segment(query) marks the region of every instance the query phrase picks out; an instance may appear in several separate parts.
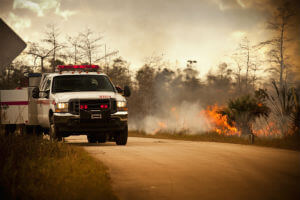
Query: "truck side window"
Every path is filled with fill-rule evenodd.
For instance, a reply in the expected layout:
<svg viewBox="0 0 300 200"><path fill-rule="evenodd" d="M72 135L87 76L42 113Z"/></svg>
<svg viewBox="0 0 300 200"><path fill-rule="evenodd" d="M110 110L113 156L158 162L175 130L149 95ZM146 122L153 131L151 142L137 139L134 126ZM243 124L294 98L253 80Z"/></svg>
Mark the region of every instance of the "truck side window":
<svg viewBox="0 0 300 200"><path fill-rule="evenodd" d="M51 80L49 78L46 82L44 91L50 90Z"/></svg>
<svg viewBox="0 0 300 200"><path fill-rule="evenodd" d="M45 87L46 81L47 83L48 77L47 76L49 75L45 74L42 76L41 83L39 86L39 87L42 92Z"/></svg>

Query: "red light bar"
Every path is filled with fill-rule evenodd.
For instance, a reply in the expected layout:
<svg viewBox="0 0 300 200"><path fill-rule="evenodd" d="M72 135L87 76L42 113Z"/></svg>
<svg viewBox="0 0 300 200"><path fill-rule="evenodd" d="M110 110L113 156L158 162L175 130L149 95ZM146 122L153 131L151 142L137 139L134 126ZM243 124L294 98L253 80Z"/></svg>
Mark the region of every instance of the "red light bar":
<svg viewBox="0 0 300 200"><path fill-rule="evenodd" d="M99 66L97 65L59 65L56 67L60 70L67 69L99 69Z"/></svg>

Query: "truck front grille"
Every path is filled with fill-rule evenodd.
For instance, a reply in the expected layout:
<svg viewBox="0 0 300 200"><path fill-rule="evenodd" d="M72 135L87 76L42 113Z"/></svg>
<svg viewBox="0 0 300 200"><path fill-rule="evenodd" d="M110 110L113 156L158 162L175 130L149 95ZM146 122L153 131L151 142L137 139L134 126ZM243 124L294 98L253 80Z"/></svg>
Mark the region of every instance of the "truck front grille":
<svg viewBox="0 0 300 200"><path fill-rule="evenodd" d="M81 109L87 111L98 111L114 113L117 111L116 102L116 100L114 99L88 99L90 100L84 99L71 99L69 102L69 112L73 114L79 114Z"/></svg>

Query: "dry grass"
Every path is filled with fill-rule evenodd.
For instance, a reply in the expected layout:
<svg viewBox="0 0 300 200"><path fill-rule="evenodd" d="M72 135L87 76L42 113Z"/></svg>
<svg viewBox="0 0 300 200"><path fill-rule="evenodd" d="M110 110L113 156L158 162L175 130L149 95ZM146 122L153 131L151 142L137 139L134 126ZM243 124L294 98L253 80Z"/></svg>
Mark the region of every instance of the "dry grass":
<svg viewBox="0 0 300 200"><path fill-rule="evenodd" d="M192 135L184 132L184 133L159 132L153 135L147 134L145 132L137 131L130 131L128 136L137 137L157 138L164 139L174 139L179 140L198 141L217 142L228 143L243 144L250 145L249 142L249 137L229 136L219 135L218 133L214 132L210 132L199 134L194 134ZM287 137L282 138L260 137L255 137L255 141L253 145L280 148L296 150L300 151L300 137L298 136L289 136Z"/></svg>
<svg viewBox="0 0 300 200"><path fill-rule="evenodd" d="M12 136L6 137L0 134L0 168L1 172L0 177L0 195L6 199L106 199L117 199L111 190L110 179L107 172L107 168L100 162L95 160L90 156L80 147L75 147L67 144L47 141L33 136Z"/></svg>

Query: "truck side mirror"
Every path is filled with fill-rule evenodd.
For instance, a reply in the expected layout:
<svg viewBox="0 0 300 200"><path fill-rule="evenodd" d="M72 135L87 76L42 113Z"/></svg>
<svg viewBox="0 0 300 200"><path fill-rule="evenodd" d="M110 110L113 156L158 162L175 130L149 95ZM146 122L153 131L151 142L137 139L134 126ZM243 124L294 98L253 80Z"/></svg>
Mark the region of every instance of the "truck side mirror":
<svg viewBox="0 0 300 200"><path fill-rule="evenodd" d="M123 89L118 86L116 86L116 89L118 93L123 93Z"/></svg>
<svg viewBox="0 0 300 200"><path fill-rule="evenodd" d="M129 86L124 86L124 95L125 97L129 97L131 94L131 92Z"/></svg>
<svg viewBox="0 0 300 200"><path fill-rule="evenodd" d="M47 91L44 91L45 94L45 98L49 98L50 90L45 90Z"/></svg>
<svg viewBox="0 0 300 200"><path fill-rule="evenodd" d="M36 88L33 88L32 93L32 97L35 98L39 98L39 94L40 92L38 87L34 87Z"/></svg>

